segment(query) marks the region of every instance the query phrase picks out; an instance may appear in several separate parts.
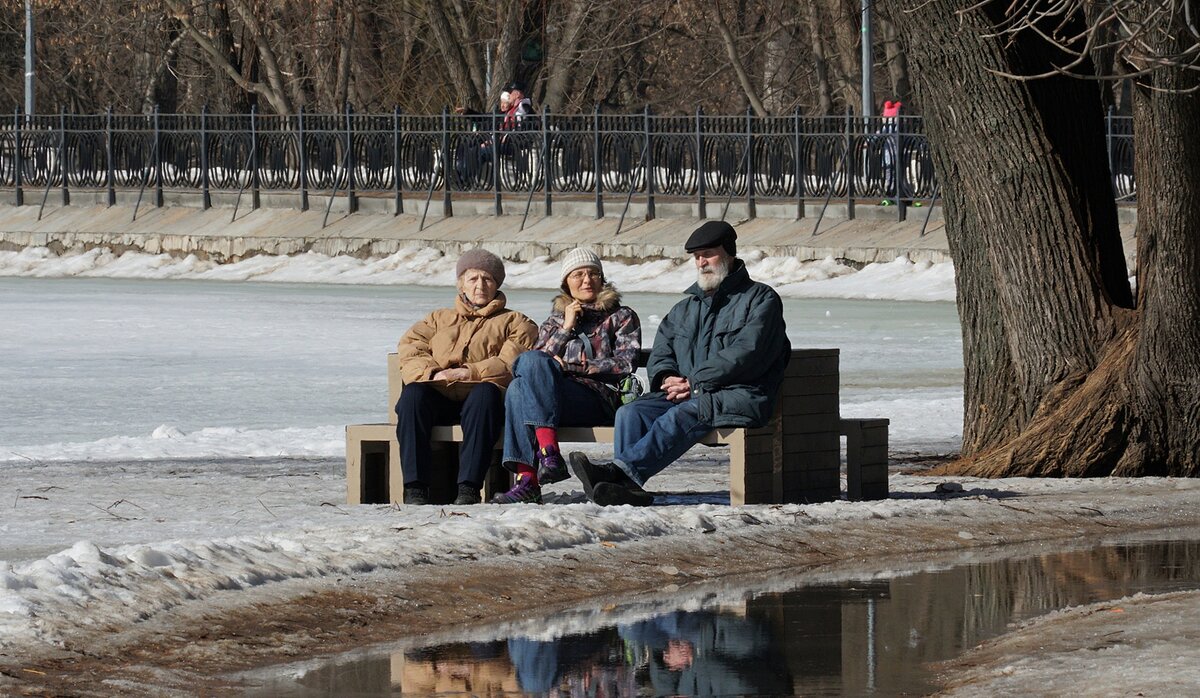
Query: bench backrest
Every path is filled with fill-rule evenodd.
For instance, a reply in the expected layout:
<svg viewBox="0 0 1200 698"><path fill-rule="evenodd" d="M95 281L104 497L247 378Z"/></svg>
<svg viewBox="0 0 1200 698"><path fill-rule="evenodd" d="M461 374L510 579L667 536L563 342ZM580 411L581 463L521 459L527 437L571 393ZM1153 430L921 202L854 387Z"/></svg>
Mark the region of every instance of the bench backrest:
<svg viewBox="0 0 1200 698"><path fill-rule="evenodd" d="M839 349L792 349L781 390L780 404L783 414L794 413L794 409L810 409L812 414L819 412L833 415L835 421L838 413ZM388 415L389 423L395 424L397 420L395 410L403 385L398 354L390 353L387 360L388 380ZM644 349L639 352L637 367L644 369L651 351ZM796 400L809 397L815 400L806 406L799 405Z"/></svg>

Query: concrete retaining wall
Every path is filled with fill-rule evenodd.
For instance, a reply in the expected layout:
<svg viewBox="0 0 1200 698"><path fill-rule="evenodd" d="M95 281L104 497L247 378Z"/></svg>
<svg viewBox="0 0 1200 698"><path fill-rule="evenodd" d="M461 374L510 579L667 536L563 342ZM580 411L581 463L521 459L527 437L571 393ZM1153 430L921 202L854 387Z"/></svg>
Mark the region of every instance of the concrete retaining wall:
<svg viewBox="0 0 1200 698"><path fill-rule="evenodd" d="M452 255L480 244L509 260L525 261L544 256L555 257L576 246L592 245L606 258L639 260L681 256L682 242L697 224L699 211L696 202L657 202L655 220L645 220L645 203L632 204L621 221L623 203L606 202L605 217L596 219L594 200L553 201L553 215L545 218L541 201L532 201L523 231L521 227L527 204L525 196L504 199L502 216L494 216L494 201L489 197L453 201L453 216L445 216L440 202L434 202L422 224L423 201L404 201L404 212L396 215L394 198L362 197L358 213L347 214L345 197L335 198L326 223L328 197L310 196L308 211L301 211L299 197L293 194L262 194L260 209L249 210L249 197L214 192L212 209L202 210L198 193L170 193L161 209L147 204L148 196L138 206L135 192L119 192L117 205L106 206L103 192L71 192L71 206L51 205L58 193L52 193L39 221L39 205L0 205L0 250L44 245L56 251L105 247L121 252L132 250L181 256L192 254L224 264L257 255L292 255L309 251L366 258L383 257L409 247L431 247ZM942 262L950 260L940 208L909 208L907 221L896 222L896 208L857 205L850 220L847 202L832 203L814 232L822 204L807 204L800 219L797 204L758 204L752 219L744 202L731 202L725 217L739 230L739 252L759 250L768 255L814 260L830 257L856 264L891 261L903 255L914 261ZM725 202L709 202L707 217L720 219ZM1125 222L1127 256L1132 256L1133 219Z"/></svg>

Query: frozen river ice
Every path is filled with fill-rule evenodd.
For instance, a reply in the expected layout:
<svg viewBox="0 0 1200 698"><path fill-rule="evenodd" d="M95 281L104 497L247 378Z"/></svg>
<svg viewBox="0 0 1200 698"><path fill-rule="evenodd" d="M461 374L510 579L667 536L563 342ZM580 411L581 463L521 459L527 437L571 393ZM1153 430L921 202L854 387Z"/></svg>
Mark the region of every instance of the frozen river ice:
<svg viewBox="0 0 1200 698"><path fill-rule="evenodd" d="M385 357L405 330L428 311L452 303L451 288L422 286L375 286L162 280L0 278L0 356L0 415L0 460L139 458L271 455L336 456L344 424L383 420L386 413ZM891 417L893 448L947 452L958 447L961 413L961 339L954 305L942 302L786 298L784 307L792 346L841 348L843 414ZM661 316L680 298L678 294L630 293L625 300L641 314L648 347ZM507 288L511 306L540 322L549 311L551 291Z"/></svg>

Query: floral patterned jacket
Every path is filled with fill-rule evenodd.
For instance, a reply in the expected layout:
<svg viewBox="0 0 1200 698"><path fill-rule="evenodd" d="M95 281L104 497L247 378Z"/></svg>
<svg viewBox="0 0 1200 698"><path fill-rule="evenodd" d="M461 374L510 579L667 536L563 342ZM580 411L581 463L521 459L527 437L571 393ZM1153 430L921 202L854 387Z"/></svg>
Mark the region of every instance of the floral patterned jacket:
<svg viewBox="0 0 1200 698"><path fill-rule="evenodd" d="M569 295L561 294L555 298L551 315L542 323L534 349L562 358L568 376L601 394L616 409L620 404L618 385L624 377L634 372L641 345L641 322L635 311L621 304L620 294L610 285L606 285L594 303L586 305L572 332L563 329L564 310L573 300Z"/></svg>

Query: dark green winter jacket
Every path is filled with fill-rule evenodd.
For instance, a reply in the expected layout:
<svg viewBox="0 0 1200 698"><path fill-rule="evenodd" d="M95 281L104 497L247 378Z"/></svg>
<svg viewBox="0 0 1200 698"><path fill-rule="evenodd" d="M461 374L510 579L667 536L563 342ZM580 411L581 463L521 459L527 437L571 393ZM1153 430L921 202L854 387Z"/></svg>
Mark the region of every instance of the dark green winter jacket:
<svg viewBox="0 0 1200 698"><path fill-rule="evenodd" d="M780 297L769 285L752 281L742 260L735 260L733 269L710 298L694 283L687 291L688 297L676 304L660 324L647 365L651 394L662 397L661 384L669 376L686 376L692 389L692 400L700 400L700 418L715 427L757 427L765 425L772 415L790 353Z"/></svg>

